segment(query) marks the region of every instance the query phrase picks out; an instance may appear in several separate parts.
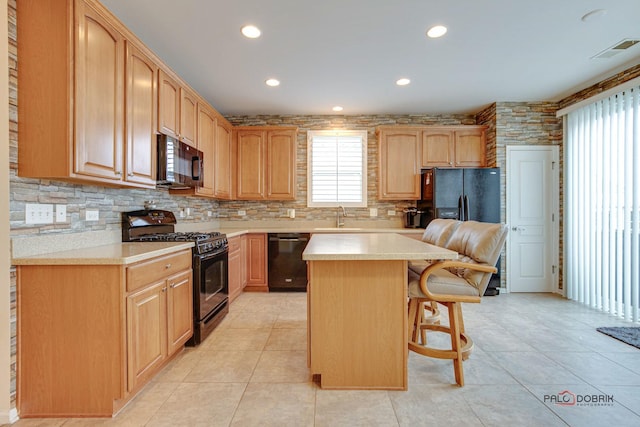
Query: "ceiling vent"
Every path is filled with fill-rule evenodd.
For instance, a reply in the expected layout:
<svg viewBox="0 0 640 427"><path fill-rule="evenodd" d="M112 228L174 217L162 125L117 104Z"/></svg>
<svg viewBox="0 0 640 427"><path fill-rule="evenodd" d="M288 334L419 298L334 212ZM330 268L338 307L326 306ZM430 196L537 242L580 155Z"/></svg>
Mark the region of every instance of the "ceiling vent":
<svg viewBox="0 0 640 427"><path fill-rule="evenodd" d="M598 58L610 58L626 50L640 42L640 40L636 39L623 39L623 40L593 56L591 59Z"/></svg>

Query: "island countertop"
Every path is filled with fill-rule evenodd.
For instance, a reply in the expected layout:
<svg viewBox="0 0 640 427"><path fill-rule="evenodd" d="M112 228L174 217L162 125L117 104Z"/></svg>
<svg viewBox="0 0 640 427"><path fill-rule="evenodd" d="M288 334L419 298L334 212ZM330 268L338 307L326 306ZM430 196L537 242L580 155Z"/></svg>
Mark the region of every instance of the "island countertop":
<svg viewBox="0 0 640 427"><path fill-rule="evenodd" d="M340 234L313 234L303 253L302 258L307 261L338 260L415 260L438 259L457 259L458 255L456 252L394 233L344 233Z"/></svg>

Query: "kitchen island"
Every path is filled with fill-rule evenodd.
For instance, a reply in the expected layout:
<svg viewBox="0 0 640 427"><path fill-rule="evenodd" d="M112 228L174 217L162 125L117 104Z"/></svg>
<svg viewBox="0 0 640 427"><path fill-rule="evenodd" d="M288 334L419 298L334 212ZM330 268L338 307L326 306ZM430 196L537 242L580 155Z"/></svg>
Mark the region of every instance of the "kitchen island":
<svg viewBox="0 0 640 427"><path fill-rule="evenodd" d="M356 233L351 234L313 234L303 254L303 259L308 262L308 363L312 373L320 376L320 387L332 389L376 389L407 390L407 278L408 260L456 259L458 253L397 234L385 233Z"/></svg>

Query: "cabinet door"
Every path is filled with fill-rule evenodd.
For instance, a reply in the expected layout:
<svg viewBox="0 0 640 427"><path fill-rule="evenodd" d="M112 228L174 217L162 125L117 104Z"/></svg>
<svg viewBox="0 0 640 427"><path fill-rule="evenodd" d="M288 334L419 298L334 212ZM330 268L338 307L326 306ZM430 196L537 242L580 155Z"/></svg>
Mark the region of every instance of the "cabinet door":
<svg viewBox="0 0 640 427"><path fill-rule="evenodd" d="M266 169L266 198L272 200L295 200L296 168L296 149L297 139L295 131L269 131L267 135L266 152L266 158L267 162Z"/></svg>
<svg viewBox="0 0 640 427"><path fill-rule="evenodd" d="M229 256L228 260L229 282L229 299L231 303L243 290L242 283L242 268L243 264L241 258L241 237L229 238Z"/></svg>
<svg viewBox="0 0 640 427"><path fill-rule="evenodd" d="M231 199L232 190L231 186L232 180L232 173L235 171L232 167L232 133L231 128L224 124L222 120L216 120L216 134L214 142L214 197L227 200Z"/></svg>
<svg viewBox="0 0 640 427"><path fill-rule="evenodd" d="M424 130L422 140L422 156L421 167L452 167L454 164L455 149L454 140L454 132L446 130Z"/></svg>
<svg viewBox="0 0 640 427"><path fill-rule="evenodd" d="M420 198L420 181L419 152L421 131L417 130L399 130L395 131L381 131L379 135L379 200L416 200Z"/></svg>
<svg viewBox="0 0 640 427"><path fill-rule="evenodd" d="M180 128L179 133L181 141L193 147L197 147L197 138L196 134L197 128L197 101L195 95L190 91L184 88L180 88Z"/></svg>
<svg viewBox="0 0 640 427"><path fill-rule="evenodd" d="M207 108L201 104L198 104L198 135L197 139L198 148L203 154L203 186L196 189L197 193L202 195L213 196L215 165L215 155L214 151L215 143L216 119L213 113Z"/></svg>
<svg viewBox="0 0 640 427"><path fill-rule="evenodd" d="M247 284L248 270L247 242L248 240L246 235L241 236L241 247L240 251L241 251L240 255L241 259L241 286L244 291Z"/></svg>
<svg viewBox="0 0 640 427"><path fill-rule="evenodd" d="M485 146L486 148L485 133L483 129L471 129L469 130L459 130L455 132L455 165L458 167L483 167L486 165L485 156Z"/></svg>
<svg viewBox="0 0 640 427"><path fill-rule="evenodd" d="M128 391L134 390L135 386L149 379L166 358L167 352L167 325L166 321L167 307L167 292L166 281L162 280L127 297L127 349Z"/></svg>
<svg viewBox="0 0 640 427"><path fill-rule="evenodd" d="M180 92L180 88L177 82L170 77L162 70L159 71L158 94L158 132L171 136L175 138L179 138L179 114Z"/></svg>
<svg viewBox="0 0 640 427"><path fill-rule="evenodd" d="M126 67L127 72L126 79L126 146L125 181L155 187L156 177L156 151L157 147L156 130L157 106L157 81L158 67L154 62L131 43L127 40L126 47L127 54Z"/></svg>
<svg viewBox="0 0 640 427"><path fill-rule="evenodd" d="M268 290L267 281L267 243L266 234L247 234L247 284L246 288L251 290L266 291Z"/></svg>
<svg viewBox="0 0 640 427"><path fill-rule="evenodd" d="M265 131L241 130L237 132L237 193L236 198L242 200L259 200L264 199L264 190L265 186L264 181L265 174L264 169L265 163L264 159L265 155L264 151Z"/></svg>
<svg viewBox="0 0 640 427"><path fill-rule="evenodd" d="M181 348L184 344L193 334L193 292L192 273L190 269L167 279L167 325L168 347L168 355L171 355Z"/></svg>
<svg viewBox="0 0 640 427"><path fill-rule="evenodd" d="M75 114L76 121L74 153L74 172L78 174L121 181L123 177L124 95L124 40L119 32L88 5L83 2L76 2L77 7L76 48L75 69L76 73Z"/></svg>

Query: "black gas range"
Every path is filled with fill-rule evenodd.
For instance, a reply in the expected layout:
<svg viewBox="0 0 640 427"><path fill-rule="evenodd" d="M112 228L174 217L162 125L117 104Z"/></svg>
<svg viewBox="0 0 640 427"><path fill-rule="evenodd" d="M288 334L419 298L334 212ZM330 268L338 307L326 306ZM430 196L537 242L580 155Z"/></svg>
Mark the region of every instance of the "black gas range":
<svg viewBox="0 0 640 427"><path fill-rule="evenodd" d="M122 213L122 242L190 241L194 242L193 255L194 322L194 336L186 343L190 345L196 345L206 338L220 322L228 312L228 242L225 234L218 232L175 232L176 218L171 211L151 209L140 210Z"/></svg>

